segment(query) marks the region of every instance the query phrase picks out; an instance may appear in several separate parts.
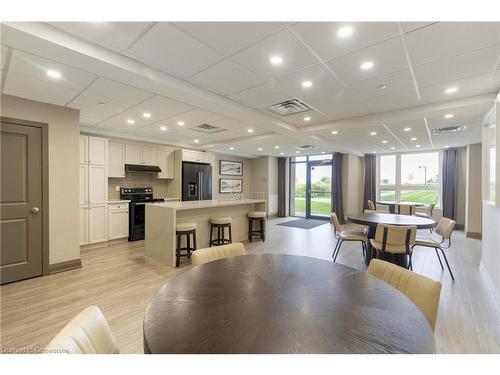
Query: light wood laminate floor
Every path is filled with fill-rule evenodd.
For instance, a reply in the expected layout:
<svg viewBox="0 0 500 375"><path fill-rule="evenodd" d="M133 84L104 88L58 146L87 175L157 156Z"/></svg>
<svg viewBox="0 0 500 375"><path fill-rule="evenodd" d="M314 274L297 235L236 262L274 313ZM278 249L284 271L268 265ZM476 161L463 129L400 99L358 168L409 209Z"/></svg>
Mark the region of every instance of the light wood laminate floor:
<svg viewBox="0 0 500 375"><path fill-rule="evenodd" d="M144 311L151 297L165 281L190 267L188 262L184 261L179 269L173 269L144 256L143 242L117 244L109 247L81 252L82 268L66 272L5 285L0 288L1 298L1 346L5 348L20 347L44 347L50 340L70 319L87 306L96 305L102 310L109 322L122 353L142 353L142 324ZM448 273L442 271L433 250L415 248L414 271L441 281L443 286L435 334L437 353L500 353L500 308L480 269L481 241L465 238L463 232L456 232L453 237L453 248L447 252L457 281L453 282ZM331 254L335 241L329 224L306 230L275 225L292 218L268 220L267 242L244 243L248 253L283 253L310 256L331 261ZM358 269L365 269L359 243L344 243L337 261Z"/></svg>

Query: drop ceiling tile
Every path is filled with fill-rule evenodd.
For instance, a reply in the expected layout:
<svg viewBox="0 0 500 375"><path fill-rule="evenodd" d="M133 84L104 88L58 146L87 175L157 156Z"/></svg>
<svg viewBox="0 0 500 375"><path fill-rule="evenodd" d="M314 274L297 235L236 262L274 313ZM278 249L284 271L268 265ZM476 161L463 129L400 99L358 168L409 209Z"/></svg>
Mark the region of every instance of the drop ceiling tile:
<svg viewBox="0 0 500 375"><path fill-rule="evenodd" d="M344 89L343 84L328 70L321 64L316 64L316 65L306 68L286 76L280 78L276 80L277 85L285 91L290 93L297 97L301 97L313 93L320 93L328 91ZM307 88L302 87L302 82L307 81L312 82L312 86Z"/></svg>
<svg viewBox="0 0 500 375"><path fill-rule="evenodd" d="M249 128L253 128L253 126L247 123L237 120L230 118L225 118L218 120L211 123L213 125L218 126L224 129L228 130L232 130L245 128L245 129Z"/></svg>
<svg viewBox="0 0 500 375"><path fill-rule="evenodd" d="M165 117L162 118L162 114L154 111L149 111L151 117L147 118L143 117L144 109L139 106L136 106L111 118L104 121L97 126L100 128L121 132L127 133L142 127L155 123L164 119ZM130 119L134 121L134 124L130 124L126 121Z"/></svg>
<svg viewBox="0 0 500 375"><path fill-rule="evenodd" d="M266 108L274 104L287 100L292 99L293 97L281 89L273 80L262 85L257 86L229 96L236 101L254 108L259 108L261 109Z"/></svg>
<svg viewBox="0 0 500 375"><path fill-rule="evenodd" d="M170 137L176 131L173 131L167 127L167 131L164 131L160 128L165 125L163 125L159 122L152 125L147 126L134 130L132 130L128 135L132 135L144 137L158 138L162 139L166 137Z"/></svg>
<svg viewBox="0 0 500 375"><path fill-rule="evenodd" d="M414 89L409 91L404 91L387 95L382 96L373 98L363 101L364 104L369 111L373 113L377 113L410 107L420 105Z"/></svg>
<svg viewBox="0 0 500 375"><path fill-rule="evenodd" d="M345 95L345 91L336 91L335 91L318 94L311 95L302 98L305 102L314 108L332 119L331 120L357 116L368 112L368 110L362 101L349 101Z"/></svg>
<svg viewBox="0 0 500 375"><path fill-rule="evenodd" d="M316 111L312 110L311 111L301 112L301 113L285 116L280 116L279 119L287 123L301 127L324 123L328 121L330 118ZM306 121L303 119L310 118L310 120Z"/></svg>
<svg viewBox="0 0 500 375"><path fill-rule="evenodd" d="M403 32L407 33L408 32L414 31L414 30L429 26L435 23L436 22L400 22L401 27L403 31Z"/></svg>
<svg viewBox="0 0 500 375"><path fill-rule="evenodd" d="M158 95L156 95L139 104L143 109L148 110L154 111L163 115L179 115L195 108L190 105L168 98Z"/></svg>
<svg viewBox="0 0 500 375"><path fill-rule="evenodd" d="M180 22L175 25L187 32L199 40L209 45L215 50L222 54L228 56L273 33L285 27L286 23L274 22Z"/></svg>
<svg viewBox="0 0 500 375"><path fill-rule="evenodd" d="M496 22L440 22L430 26L405 34L407 45L412 63L415 66L457 55L470 51L479 49L500 43L500 23Z"/></svg>
<svg viewBox="0 0 500 375"><path fill-rule="evenodd" d="M68 87L41 80L34 79L12 73L9 69L7 73L2 93L51 104L64 105L72 99L78 94L78 90Z"/></svg>
<svg viewBox="0 0 500 375"><path fill-rule="evenodd" d="M133 57L145 63L153 66L168 73L181 77L185 77L190 76L225 58L223 56L174 26L173 24L162 22L157 24L138 40L126 53L126 55Z"/></svg>
<svg viewBox="0 0 500 375"><path fill-rule="evenodd" d="M197 125L205 123L210 123L218 120L223 118L224 116L217 113L212 112L208 111L198 108L190 111L182 114L182 118L187 120L191 122L191 124Z"/></svg>
<svg viewBox="0 0 500 375"><path fill-rule="evenodd" d="M80 38L108 48L118 52L122 51L128 48L151 24L150 22L50 22L51 25L63 30Z"/></svg>
<svg viewBox="0 0 500 375"><path fill-rule="evenodd" d="M283 30L253 45L234 55L233 59L250 70L264 77L273 78L291 73L319 62L310 51L301 43L287 30ZM283 60L281 64L277 65L272 65L269 59L273 56L280 56Z"/></svg>
<svg viewBox="0 0 500 375"><path fill-rule="evenodd" d="M153 96L153 94L115 81L100 77L87 88L83 93L93 96L100 97L119 102L126 103L132 105L137 104Z"/></svg>
<svg viewBox="0 0 500 375"><path fill-rule="evenodd" d="M7 61L8 49L6 46L2 45L1 44L0 57L0 68L1 70L6 69Z"/></svg>
<svg viewBox="0 0 500 375"><path fill-rule="evenodd" d="M113 99L103 97L89 94L85 92L76 97L76 98L67 105L68 107L78 109L80 110L80 119L81 123L85 123L87 125L94 125L104 120L120 113L130 107L129 104L113 100Z"/></svg>
<svg viewBox="0 0 500 375"><path fill-rule="evenodd" d="M257 85L263 82L262 78L232 60L227 59L212 66L193 76L189 80L192 82L217 93L224 95L228 95Z"/></svg>
<svg viewBox="0 0 500 375"><path fill-rule="evenodd" d="M81 90L88 86L97 76L72 67L41 58L37 56L25 53L14 49L12 53L9 66L9 71L19 76L46 82L64 87L71 88L77 90ZM50 78L46 73L50 70L55 70L61 74L61 79L56 79Z"/></svg>
<svg viewBox="0 0 500 375"><path fill-rule="evenodd" d="M343 81L348 85L360 81L367 79L385 75L395 72L408 69L406 57L401 39L397 37L370 47L354 52L336 59L331 60L327 62L330 67L339 77ZM360 68L361 64L370 61L374 63L373 69L365 70Z"/></svg>
<svg viewBox="0 0 500 375"><path fill-rule="evenodd" d="M414 69L417 81L420 87L424 87L444 82L456 80L472 76L488 74L493 71L500 52L500 45L489 47L444 59L419 66Z"/></svg>
<svg viewBox="0 0 500 375"><path fill-rule="evenodd" d="M386 40L399 35L397 23L393 22L303 22L292 26L292 30L296 33L324 60L329 60L355 51ZM338 30L344 27L352 27L353 31L352 36L345 38L341 38L337 37Z"/></svg>

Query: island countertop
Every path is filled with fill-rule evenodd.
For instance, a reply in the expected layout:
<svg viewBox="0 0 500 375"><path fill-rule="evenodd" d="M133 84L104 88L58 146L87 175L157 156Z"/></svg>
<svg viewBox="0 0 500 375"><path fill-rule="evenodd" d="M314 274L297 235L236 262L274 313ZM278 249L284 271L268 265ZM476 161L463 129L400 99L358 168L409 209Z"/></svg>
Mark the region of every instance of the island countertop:
<svg viewBox="0 0 500 375"><path fill-rule="evenodd" d="M220 207L253 204L261 203L265 203L265 200L255 199L239 199L231 200L214 199L210 200L186 201L182 201L159 203L150 203L150 205L174 209L177 211L182 210L200 209Z"/></svg>

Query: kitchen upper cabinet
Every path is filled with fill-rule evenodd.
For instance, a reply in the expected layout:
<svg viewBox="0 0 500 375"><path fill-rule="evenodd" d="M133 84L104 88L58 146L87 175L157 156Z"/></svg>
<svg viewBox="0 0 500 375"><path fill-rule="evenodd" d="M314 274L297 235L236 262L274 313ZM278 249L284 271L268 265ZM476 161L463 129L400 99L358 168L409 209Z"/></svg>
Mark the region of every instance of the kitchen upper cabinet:
<svg viewBox="0 0 500 375"><path fill-rule="evenodd" d="M158 178L163 179L173 179L174 177L174 152L172 151L159 150L159 166L162 171L158 174Z"/></svg>
<svg viewBox="0 0 500 375"><path fill-rule="evenodd" d="M208 152L199 151L187 150L182 150L182 161L194 162L199 163L204 163L211 164L212 162L212 153Z"/></svg>
<svg viewBox="0 0 500 375"><path fill-rule="evenodd" d="M88 164L89 159L88 156L88 136L80 135L79 149L80 159L80 164Z"/></svg>
<svg viewBox="0 0 500 375"><path fill-rule="evenodd" d="M101 138L89 136L88 139L88 156L89 164L98 165L107 165L108 155L108 140L104 138Z"/></svg>
<svg viewBox="0 0 500 375"><path fill-rule="evenodd" d="M125 146L126 162L128 164L138 164L158 166L158 148L151 146L136 144L128 144Z"/></svg>
<svg viewBox="0 0 500 375"><path fill-rule="evenodd" d="M107 204L102 205L90 205L88 210L89 214L88 223L89 243L96 243L103 242L107 241L108 237L107 228Z"/></svg>
<svg viewBox="0 0 500 375"><path fill-rule="evenodd" d="M111 141L108 145L108 177L113 178L125 178L125 145L118 143L111 143Z"/></svg>

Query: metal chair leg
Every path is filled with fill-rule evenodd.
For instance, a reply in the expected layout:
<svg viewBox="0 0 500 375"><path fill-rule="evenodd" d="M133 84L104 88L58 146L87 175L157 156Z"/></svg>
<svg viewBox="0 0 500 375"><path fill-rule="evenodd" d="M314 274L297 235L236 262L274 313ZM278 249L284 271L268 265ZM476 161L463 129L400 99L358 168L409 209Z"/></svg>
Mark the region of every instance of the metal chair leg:
<svg viewBox="0 0 500 375"><path fill-rule="evenodd" d="M334 251L332 253L332 257L333 259L336 253L336 251L340 241L341 240L337 239L334 249Z"/></svg>
<svg viewBox="0 0 500 375"><path fill-rule="evenodd" d="M338 247L337 252L333 260L333 262L336 262L336 260L338 256L341 246L343 242L343 240L340 240L339 246Z"/></svg>
<svg viewBox="0 0 500 375"><path fill-rule="evenodd" d="M440 249L444 258L448 269L451 277L454 282L454 276L452 272L448 261L443 249Z"/></svg>
<svg viewBox="0 0 500 375"><path fill-rule="evenodd" d="M444 269L441 259L439 255L438 249L436 247L435 250L437 256L442 270L444 270Z"/></svg>
<svg viewBox="0 0 500 375"><path fill-rule="evenodd" d="M409 259L408 268L409 270L413 271L412 260L412 251L409 255Z"/></svg>

